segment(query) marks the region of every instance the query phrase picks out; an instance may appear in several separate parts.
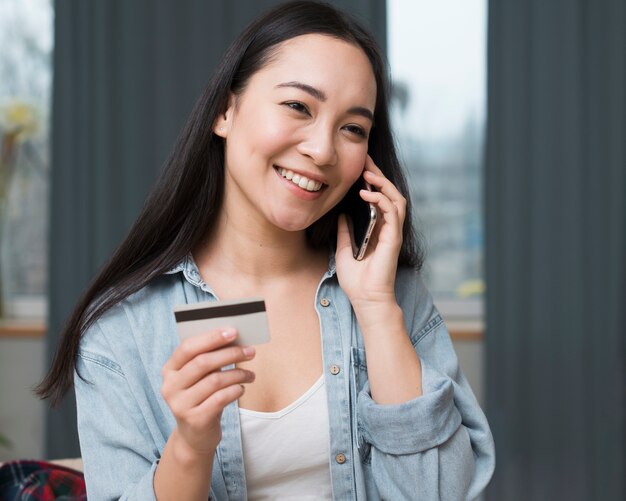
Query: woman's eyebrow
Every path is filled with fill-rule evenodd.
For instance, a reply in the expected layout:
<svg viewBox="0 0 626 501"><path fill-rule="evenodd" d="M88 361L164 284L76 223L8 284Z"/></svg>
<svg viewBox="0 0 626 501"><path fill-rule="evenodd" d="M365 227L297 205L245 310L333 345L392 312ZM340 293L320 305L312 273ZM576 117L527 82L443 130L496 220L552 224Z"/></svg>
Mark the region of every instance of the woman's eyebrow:
<svg viewBox="0 0 626 501"><path fill-rule="evenodd" d="M369 109L362 107L353 107L348 110L348 114L357 115L363 116L364 118L369 119L373 124L374 120L373 114Z"/></svg>
<svg viewBox="0 0 626 501"><path fill-rule="evenodd" d="M295 81L290 81L276 85L277 88L288 87L293 87L301 90L309 94L316 99L323 102L328 98L324 92L311 86L310 85Z"/></svg>
<svg viewBox="0 0 626 501"><path fill-rule="evenodd" d="M324 102L327 98L326 94L322 91L310 85L296 81L292 81L288 82L282 83L276 85L275 88L291 87L299 89L307 93L319 101ZM348 113L362 116L373 122L373 112L364 107L353 107L348 110Z"/></svg>

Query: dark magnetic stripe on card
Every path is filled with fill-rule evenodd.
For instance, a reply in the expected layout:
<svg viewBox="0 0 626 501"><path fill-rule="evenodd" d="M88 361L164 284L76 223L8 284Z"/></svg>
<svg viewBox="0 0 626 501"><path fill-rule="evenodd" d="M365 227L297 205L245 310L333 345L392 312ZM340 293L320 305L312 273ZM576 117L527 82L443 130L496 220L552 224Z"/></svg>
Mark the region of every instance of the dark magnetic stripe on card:
<svg viewBox="0 0 626 501"><path fill-rule="evenodd" d="M175 312L176 322L183 322L234 316L250 314L266 311L264 300L256 302L244 303L231 305L213 306L205 308L190 310L179 311Z"/></svg>

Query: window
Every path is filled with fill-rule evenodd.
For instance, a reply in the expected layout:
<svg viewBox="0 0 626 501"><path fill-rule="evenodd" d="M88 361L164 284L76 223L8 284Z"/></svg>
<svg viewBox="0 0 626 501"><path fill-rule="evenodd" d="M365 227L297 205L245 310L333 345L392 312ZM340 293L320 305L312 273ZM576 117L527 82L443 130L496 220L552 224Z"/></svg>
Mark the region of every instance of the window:
<svg viewBox="0 0 626 501"><path fill-rule="evenodd" d="M426 255L424 277L440 309L448 316L478 317L482 315L483 266L482 171L486 97L486 0L441 0L436 2L425 0L388 0L388 50L392 74L392 118L401 157L408 171L412 199L419 228L425 241Z"/></svg>
<svg viewBox="0 0 626 501"><path fill-rule="evenodd" d="M0 0L0 93L0 281L3 315L9 317L45 317L45 293L47 285L47 249L49 161L48 129L52 70L53 20L52 0Z"/></svg>

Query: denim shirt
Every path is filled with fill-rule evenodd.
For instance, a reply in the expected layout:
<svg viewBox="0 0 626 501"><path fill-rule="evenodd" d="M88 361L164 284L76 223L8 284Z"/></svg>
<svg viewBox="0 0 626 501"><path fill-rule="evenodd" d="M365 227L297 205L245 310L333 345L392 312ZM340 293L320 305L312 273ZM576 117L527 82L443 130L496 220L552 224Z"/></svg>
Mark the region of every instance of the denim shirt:
<svg viewBox="0 0 626 501"><path fill-rule="evenodd" d="M337 500L473 500L489 482L495 466L494 444L489 426L459 365L448 332L416 270L400 268L396 281L396 295L403 312L407 330L422 364L422 396L397 405L380 405L372 400L369 390L365 346L350 302L338 285L333 258L317 289L315 306L320 321L324 373L330 425L330 467L333 497ZM84 333L80 346L75 383L80 441L89 500L111 499L154 500L153 477L161 454L176 422L161 394L162 368L179 343L173 312L173 305L217 299L209 286L204 283L190 255L179 265L112 308ZM214 458L210 500L243 500L247 497L237 401L226 407L222 415L222 438Z"/></svg>

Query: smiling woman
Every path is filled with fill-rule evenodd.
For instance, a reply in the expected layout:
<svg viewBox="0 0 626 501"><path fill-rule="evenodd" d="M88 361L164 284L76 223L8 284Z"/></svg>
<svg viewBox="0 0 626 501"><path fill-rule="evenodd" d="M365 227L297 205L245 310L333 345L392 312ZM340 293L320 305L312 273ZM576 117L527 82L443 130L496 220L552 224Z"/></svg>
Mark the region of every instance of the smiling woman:
<svg viewBox="0 0 626 501"><path fill-rule="evenodd" d="M394 148L387 109L387 85L383 61L371 36L351 18L326 4L290 1L255 20L231 46L200 99L163 174L127 238L84 295L69 321L54 365L40 388L40 394L58 400L73 383L76 391L80 440L89 497L139 499L268 499L472 499L484 488L494 470L493 440L486 421L458 364L446 328L420 278L421 258L413 231L406 184ZM178 304L263 297L272 341L255 347L237 345L238 333L230 323L179 342L172 310ZM345 196L361 178L375 189L357 193L378 212L378 222L363 260L354 259L348 220L361 207Z"/></svg>
<svg viewBox="0 0 626 501"><path fill-rule="evenodd" d="M284 241L302 239L297 230L304 230L336 206L363 171L367 154L369 133L376 101L376 84L370 63L364 52L352 43L317 34L308 34L285 41L276 48L270 62L250 78L243 90L232 94L227 108L214 123L214 132L225 140L225 164L226 178L223 217L242 228L242 235L271 235ZM335 54L331 64L326 60L329 53ZM223 240L218 237L211 240L218 244ZM322 250L322 261L326 261L326 251Z"/></svg>

